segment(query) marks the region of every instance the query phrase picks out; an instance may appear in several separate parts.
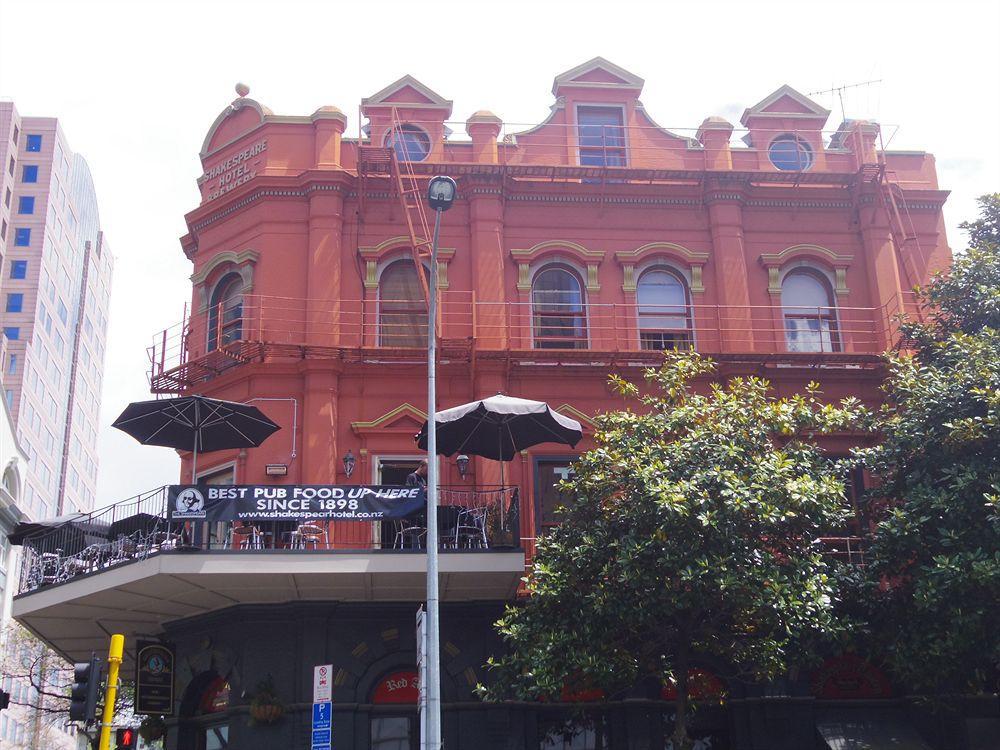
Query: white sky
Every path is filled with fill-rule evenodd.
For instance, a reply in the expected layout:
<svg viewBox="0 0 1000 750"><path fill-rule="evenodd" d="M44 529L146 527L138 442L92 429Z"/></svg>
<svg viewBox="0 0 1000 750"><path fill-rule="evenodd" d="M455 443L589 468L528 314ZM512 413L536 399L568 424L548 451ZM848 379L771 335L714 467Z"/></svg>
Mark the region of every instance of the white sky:
<svg viewBox="0 0 1000 750"><path fill-rule="evenodd" d="M642 100L653 118L666 127L695 128L707 115L720 114L736 124L742 111L785 82L805 93L876 78L883 83L846 92L846 114L900 126L891 148L928 150L936 155L941 187L954 191L945 209L951 246L961 248L965 241L956 224L975 215L975 196L1000 188L1000 3L968 1L836 2L563 2L444 3L371 0L344 2L181 0L170 1L0 0L0 97L13 99L22 115L58 116L72 147L89 161L97 187L103 227L116 259L100 442L99 506L177 479L177 457L168 449L143 447L108 426L128 401L147 398L145 349L155 332L179 320L189 289L190 269L177 240L185 231L184 214L197 206L198 151L208 126L233 97L237 80L250 84L252 96L279 114L308 115L321 105L339 105L351 118L348 134L356 134L358 102L408 72L455 103L453 119L463 121L475 110L487 107L509 122L539 122L549 111L553 76L599 54L646 79ZM813 97L832 110L828 129L840 123L840 104L830 95Z"/></svg>

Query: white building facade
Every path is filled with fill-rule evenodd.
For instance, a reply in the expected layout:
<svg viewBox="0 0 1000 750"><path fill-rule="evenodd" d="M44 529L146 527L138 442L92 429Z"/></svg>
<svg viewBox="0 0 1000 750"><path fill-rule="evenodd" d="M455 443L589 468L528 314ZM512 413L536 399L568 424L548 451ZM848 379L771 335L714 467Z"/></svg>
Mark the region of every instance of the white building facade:
<svg viewBox="0 0 1000 750"><path fill-rule="evenodd" d="M71 150L56 118L22 117L12 102L0 102L0 382L0 604L4 664L13 667L26 660L23 633L9 618L11 594L16 587L19 548L11 548L7 537L18 522L89 510L95 506L97 475L97 438L113 260L102 233L95 190L87 161ZM76 747L75 730L64 715L55 715L16 704L45 704L23 668L5 670L0 686L12 696L11 708L0 713L0 750ZM44 683L63 663L48 650L33 662Z"/></svg>

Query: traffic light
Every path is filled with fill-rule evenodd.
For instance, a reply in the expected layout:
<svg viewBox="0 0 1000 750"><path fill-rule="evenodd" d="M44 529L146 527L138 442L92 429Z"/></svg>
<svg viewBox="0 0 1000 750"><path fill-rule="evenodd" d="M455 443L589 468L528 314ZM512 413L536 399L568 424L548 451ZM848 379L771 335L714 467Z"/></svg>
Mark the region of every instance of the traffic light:
<svg viewBox="0 0 1000 750"><path fill-rule="evenodd" d="M133 750L137 747L138 733L135 727L126 727L116 729L115 750Z"/></svg>
<svg viewBox="0 0 1000 750"><path fill-rule="evenodd" d="M94 720L97 704L101 673L99 657L93 656L89 663L74 663L74 682L72 686L69 713L70 720L90 722Z"/></svg>

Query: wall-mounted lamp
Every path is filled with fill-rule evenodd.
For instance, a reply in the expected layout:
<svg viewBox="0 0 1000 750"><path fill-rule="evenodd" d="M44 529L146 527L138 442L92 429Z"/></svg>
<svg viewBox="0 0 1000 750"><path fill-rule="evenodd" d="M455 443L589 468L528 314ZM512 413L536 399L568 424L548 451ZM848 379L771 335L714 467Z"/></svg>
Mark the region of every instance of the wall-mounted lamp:
<svg viewBox="0 0 1000 750"><path fill-rule="evenodd" d="M286 476L288 473L288 466L285 464L266 464L265 469L266 476Z"/></svg>
<svg viewBox="0 0 1000 750"><path fill-rule="evenodd" d="M343 458L343 462L345 475L349 478L352 476L356 465L356 459L352 452L349 450Z"/></svg>
<svg viewBox="0 0 1000 750"><path fill-rule="evenodd" d="M468 472L470 460L469 455L461 454L456 459L456 464L461 478L464 479Z"/></svg>

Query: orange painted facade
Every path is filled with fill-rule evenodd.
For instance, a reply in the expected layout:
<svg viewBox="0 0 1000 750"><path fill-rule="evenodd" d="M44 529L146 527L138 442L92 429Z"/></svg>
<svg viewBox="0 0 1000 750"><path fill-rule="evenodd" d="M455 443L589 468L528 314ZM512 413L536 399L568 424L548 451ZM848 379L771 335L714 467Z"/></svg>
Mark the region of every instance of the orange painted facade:
<svg viewBox="0 0 1000 750"><path fill-rule="evenodd" d="M191 307L182 324L158 337L152 350L154 391L196 393L255 403L285 428L256 450L205 455L198 462L203 474L232 465L237 483L266 483L266 464L285 464L289 472L275 483L378 482L380 461L419 456L412 439L426 411L426 367L413 278L392 262L409 259L427 233L398 187L423 190L432 174L449 174L458 181L459 199L442 217L439 409L500 392L546 401L586 426L581 451L592 445L592 415L622 405L606 386L612 371L633 378L660 358L659 346L688 346L718 359L722 374L761 374L784 394L816 379L830 399L852 394L876 403L882 372L877 355L897 342L894 315L915 310L909 290L950 260L941 209L948 193L939 189L931 154L882 150L878 124L856 120L824 133L829 113L786 85L744 112L742 142L729 122L712 116L688 137L659 128L638 100L643 80L599 57L556 77L551 117L534 127L514 128L489 112L478 111L460 126L449 122L453 104L408 76L361 102L367 136L346 138L347 117L326 106L309 116L281 117L242 95L211 126L202 149L201 204L188 214L183 249L193 265ZM521 536L529 541L539 531L537 458L568 455L565 447L539 446L507 466L505 479L522 487ZM499 483L498 465L476 459L463 480L453 459L442 460L442 483L471 487ZM813 313L790 295L824 289L829 301ZM371 535L357 523L334 537L348 546ZM343 473L347 451L358 459L352 478ZM830 448L847 450L846 435Z"/></svg>

